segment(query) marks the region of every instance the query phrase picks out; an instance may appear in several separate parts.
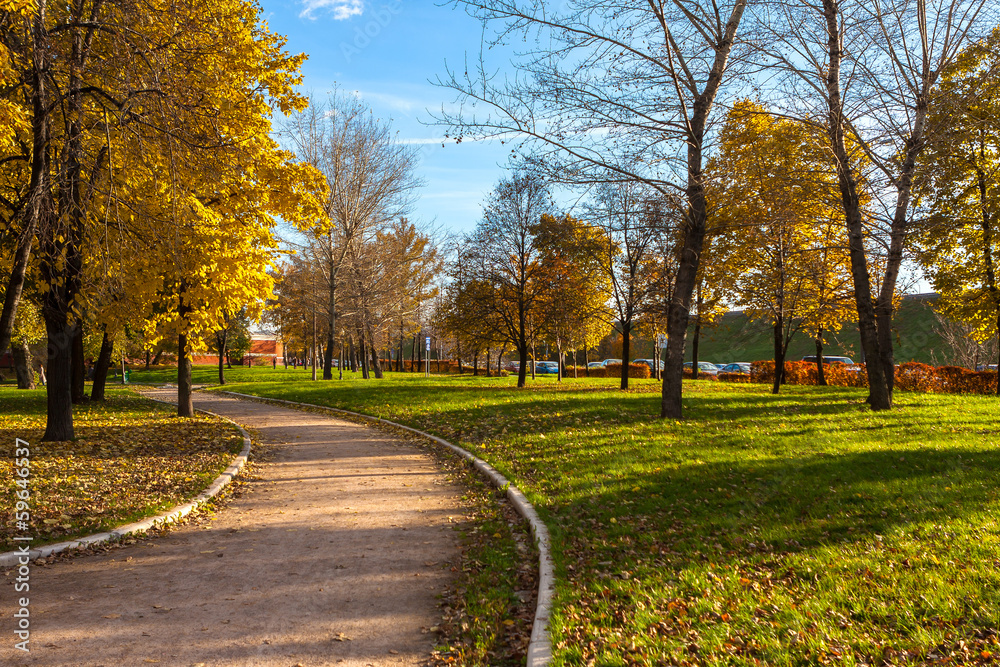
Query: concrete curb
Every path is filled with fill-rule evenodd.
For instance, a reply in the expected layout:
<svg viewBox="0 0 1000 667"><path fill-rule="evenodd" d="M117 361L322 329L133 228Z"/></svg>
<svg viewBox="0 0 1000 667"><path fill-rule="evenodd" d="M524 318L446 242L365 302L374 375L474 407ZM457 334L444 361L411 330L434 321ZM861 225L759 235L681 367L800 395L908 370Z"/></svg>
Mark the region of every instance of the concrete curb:
<svg viewBox="0 0 1000 667"><path fill-rule="evenodd" d="M160 514L146 519L121 526L110 531L96 534L77 539L31 549L26 553L29 561L70 550L111 541L117 541L130 534L144 532L152 528L175 522L186 516L198 507L219 494L239 472L245 464L251 449L250 435L239 424L225 417L203 410L198 411L219 418L236 426L244 437L244 446L241 452L232 462L223 473L218 476L209 487L191 501ZM12 567L21 564L25 554L16 550L0 554L0 567ZM169 405L175 405L168 402L146 396L150 400Z"/></svg>
<svg viewBox="0 0 1000 667"><path fill-rule="evenodd" d="M428 439L451 450L466 459L497 488L504 490L508 499L517 511L530 525L539 553L539 578L536 610L532 632L527 652L527 667L543 667L551 663L551 643L548 631L548 622L551 611L554 576L550 551L550 540L548 530L522 492L510 483L499 471L466 450L434 435L388 420L337 408L250 395L227 391L212 392L256 401L325 410L337 414L348 415L369 421L377 422L407 431Z"/></svg>

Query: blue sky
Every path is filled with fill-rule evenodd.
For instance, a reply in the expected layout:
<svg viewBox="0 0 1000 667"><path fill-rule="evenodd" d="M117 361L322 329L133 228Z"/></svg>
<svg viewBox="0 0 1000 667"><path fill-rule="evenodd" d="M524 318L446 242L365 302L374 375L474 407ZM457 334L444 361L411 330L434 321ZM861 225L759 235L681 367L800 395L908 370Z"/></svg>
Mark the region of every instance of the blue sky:
<svg viewBox="0 0 1000 667"><path fill-rule="evenodd" d="M467 54L472 60L479 56L482 31L479 23L443 0L261 0L262 14L272 31L288 36L287 50L310 56L303 68L303 90L321 98L336 85L347 91L357 91L379 117L391 120L401 139L420 148L419 176L425 181L412 217L418 222L432 224L443 232L463 233L471 231L480 218L482 201L499 178L504 175L510 148L495 142L442 142L445 128L431 125L431 114L455 103L455 93L432 83L437 77L445 77L446 65L461 71ZM502 66L505 56L495 52L487 61L490 66ZM906 291L929 291L929 285L922 280Z"/></svg>
<svg viewBox="0 0 1000 667"><path fill-rule="evenodd" d="M441 144L446 129L428 125L431 113L453 104L455 94L430 82L445 73L445 64L461 68L466 55L479 56L481 25L462 11L427 0L262 0L263 15L272 31L288 36L288 51L310 55L303 68L304 89L321 98L336 85L345 90L358 92L380 118L390 119L400 138L420 148L419 174L425 181L413 218L455 232L470 231L479 219L483 198L503 174L509 150L498 143L469 142Z"/></svg>

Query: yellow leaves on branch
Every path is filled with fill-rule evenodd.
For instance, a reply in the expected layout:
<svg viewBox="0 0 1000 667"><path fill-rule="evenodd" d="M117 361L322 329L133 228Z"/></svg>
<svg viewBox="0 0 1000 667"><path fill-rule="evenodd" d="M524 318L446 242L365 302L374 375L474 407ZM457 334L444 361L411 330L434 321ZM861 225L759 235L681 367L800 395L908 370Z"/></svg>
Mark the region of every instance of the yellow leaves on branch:
<svg viewBox="0 0 1000 667"><path fill-rule="evenodd" d="M37 9L37 3L33 0L0 0L0 12L20 15L25 16Z"/></svg>
<svg viewBox="0 0 1000 667"><path fill-rule="evenodd" d="M230 1L211 3L211 8L192 1L180 12L174 2L136 24L152 47L150 83L162 96L153 107L144 111L150 122L115 134L111 156L117 194L132 204L125 211L130 226L143 241L118 258L110 257L132 305L127 311L143 313L151 339L186 332L197 349L201 338L219 329L224 314L247 308L251 317L256 317L272 289L271 269L278 244L272 232L276 217L303 228L322 216L323 180L312 167L298 163L271 138L271 116L275 108L284 113L303 108L307 101L292 88L302 80L298 69L306 56L285 53L285 37L271 33L259 19L259 8L254 2ZM122 216L123 206L110 211L96 211L93 217ZM189 310L182 320L177 310L182 303Z"/></svg>

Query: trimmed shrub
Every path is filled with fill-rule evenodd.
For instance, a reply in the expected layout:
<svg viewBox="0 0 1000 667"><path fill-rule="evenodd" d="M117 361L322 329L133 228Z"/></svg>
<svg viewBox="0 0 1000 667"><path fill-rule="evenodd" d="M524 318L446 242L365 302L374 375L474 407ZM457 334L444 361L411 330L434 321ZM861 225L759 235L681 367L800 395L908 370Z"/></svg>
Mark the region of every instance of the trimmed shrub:
<svg viewBox="0 0 1000 667"><path fill-rule="evenodd" d="M737 383L751 383L751 376L746 374L725 372L720 372L717 376L717 380L724 382Z"/></svg>
<svg viewBox="0 0 1000 667"><path fill-rule="evenodd" d="M939 380L934 366L917 362L910 362L896 366L894 376L894 387L899 390L908 391L930 392L939 391Z"/></svg>
<svg viewBox="0 0 1000 667"><path fill-rule="evenodd" d="M621 378L621 364L610 364L607 366L590 369L590 377ZM648 366L644 364L636 364L630 363L628 366L628 378L647 379L651 377L651 372ZM581 368L581 375L585 374L585 369Z"/></svg>
<svg viewBox="0 0 1000 667"><path fill-rule="evenodd" d="M715 375L710 375L706 373L700 371L697 379L702 380L717 381L718 377ZM684 379L694 379L693 369L685 367L682 372Z"/></svg>
<svg viewBox="0 0 1000 667"><path fill-rule="evenodd" d="M997 385L997 373L993 371L975 372L965 368L952 366L936 367L920 363L911 362L897 365L894 374L894 388L904 391L968 394L995 394ZM836 363L825 365L825 376L828 385L843 387L868 387L865 363L850 367ZM814 362L785 362L785 384L818 385L818 376ZM772 384L774 379L774 361L752 362L750 380L755 383Z"/></svg>
<svg viewBox="0 0 1000 667"><path fill-rule="evenodd" d="M824 373L827 384L831 386L852 387L862 387L867 386L867 377L864 364L857 365L857 369L837 363L824 364ZM815 362L786 361L784 365L784 384L818 385L818 372ZM756 383L773 384L774 379L775 365L773 360L752 362L751 367L750 381Z"/></svg>

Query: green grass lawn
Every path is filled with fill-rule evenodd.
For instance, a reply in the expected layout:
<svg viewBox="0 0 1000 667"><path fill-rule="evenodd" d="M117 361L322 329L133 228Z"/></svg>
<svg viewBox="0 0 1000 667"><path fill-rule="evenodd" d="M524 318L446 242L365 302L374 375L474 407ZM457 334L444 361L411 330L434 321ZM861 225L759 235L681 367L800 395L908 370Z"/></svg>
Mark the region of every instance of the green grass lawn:
<svg viewBox="0 0 1000 667"><path fill-rule="evenodd" d="M225 469L243 446L243 438L233 426L214 418L178 419L173 408L137 396L128 390L109 385L107 401L74 406L75 441L40 443L45 423L45 389L23 390L0 386L0 552L14 548L13 536L33 535L32 547L105 531L176 506L198 495ZM16 483L14 459L16 437L30 443L30 527L28 531L17 529L14 519Z"/></svg>
<svg viewBox="0 0 1000 667"><path fill-rule="evenodd" d="M525 390L515 390L512 378L424 377L403 374L381 381L259 382L232 386L237 391L356 410L398 420L461 443L499 468L526 492L552 530L559 586L552 626L557 665L761 664L774 665L841 664L972 663L992 661L1000 625L1000 542L996 514L1000 504L1000 408L995 398L900 393L890 413L871 413L858 390L788 386L775 397L764 386L687 382L685 422L659 421L657 383L637 380L633 392L616 391L613 380L538 380Z"/></svg>

